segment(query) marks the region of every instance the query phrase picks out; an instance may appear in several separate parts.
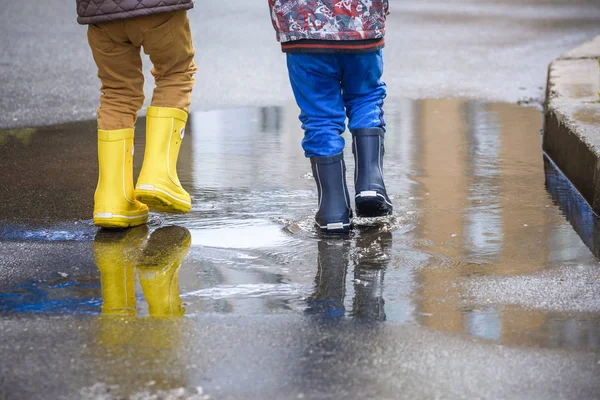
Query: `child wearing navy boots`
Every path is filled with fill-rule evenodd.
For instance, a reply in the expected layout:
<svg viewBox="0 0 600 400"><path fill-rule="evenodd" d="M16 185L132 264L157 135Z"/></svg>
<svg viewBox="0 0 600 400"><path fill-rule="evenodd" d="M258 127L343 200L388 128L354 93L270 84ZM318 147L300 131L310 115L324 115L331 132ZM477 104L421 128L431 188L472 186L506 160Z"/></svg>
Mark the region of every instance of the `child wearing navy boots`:
<svg viewBox="0 0 600 400"><path fill-rule="evenodd" d="M384 45L385 24L389 0L269 0L273 25L277 33L277 38L286 54L290 80L297 104L301 110L300 119L304 133L302 144L306 157L310 159L313 173L318 189L318 210L314 219L320 231L329 234L343 234L349 232L352 214L347 186L343 151L345 143L342 133L346 130L346 116L353 141L352 147L356 168L354 173L356 214L360 217L374 217L391 214L393 207L385 189L382 170L383 166L385 123L382 106L386 93L386 86L381 80L383 69L382 49Z"/></svg>

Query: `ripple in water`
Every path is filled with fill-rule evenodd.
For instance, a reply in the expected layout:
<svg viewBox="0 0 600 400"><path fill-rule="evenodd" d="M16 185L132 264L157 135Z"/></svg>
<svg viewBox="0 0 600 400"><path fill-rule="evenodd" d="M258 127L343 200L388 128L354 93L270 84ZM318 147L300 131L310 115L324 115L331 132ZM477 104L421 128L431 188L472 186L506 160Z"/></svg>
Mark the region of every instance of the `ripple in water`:
<svg viewBox="0 0 600 400"><path fill-rule="evenodd" d="M356 235L360 233L361 229L368 228L377 228L383 231L393 232L403 227L403 220L398 214L394 214L387 216L371 218L362 218L356 217L352 219L352 226L350 235ZM314 215L310 215L296 220L280 218L273 220L283 226L285 231L295 235L300 235L300 237L318 238L320 233L316 230Z"/></svg>

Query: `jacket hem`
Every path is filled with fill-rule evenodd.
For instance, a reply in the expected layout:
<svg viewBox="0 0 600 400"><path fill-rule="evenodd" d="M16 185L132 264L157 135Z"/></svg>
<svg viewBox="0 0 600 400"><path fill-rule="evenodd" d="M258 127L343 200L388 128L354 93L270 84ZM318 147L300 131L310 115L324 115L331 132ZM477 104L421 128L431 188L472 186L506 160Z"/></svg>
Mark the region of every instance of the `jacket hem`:
<svg viewBox="0 0 600 400"><path fill-rule="evenodd" d="M373 39L351 41L327 40L300 40L289 42L281 43L282 52L287 53L363 53L379 51L384 48L385 42L383 38Z"/></svg>
<svg viewBox="0 0 600 400"><path fill-rule="evenodd" d="M84 25L121 20L125 19L156 14L170 12L186 10L193 8L193 2L185 4L160 6L149 8L142 8L129 11L124 11L108 14L104 14L92 16L78 16L77 21L79 24Z"/></svg>
<svg viewBox="0 0 600 400"><path fill-rule="evenodd" d="M277 37L279 42L283 43L301 40L320 40L343 41L372 40L370 39L383 39L385 35L385 29L379 30L351 31L331 33L315 32L278 32Z"/></svg>

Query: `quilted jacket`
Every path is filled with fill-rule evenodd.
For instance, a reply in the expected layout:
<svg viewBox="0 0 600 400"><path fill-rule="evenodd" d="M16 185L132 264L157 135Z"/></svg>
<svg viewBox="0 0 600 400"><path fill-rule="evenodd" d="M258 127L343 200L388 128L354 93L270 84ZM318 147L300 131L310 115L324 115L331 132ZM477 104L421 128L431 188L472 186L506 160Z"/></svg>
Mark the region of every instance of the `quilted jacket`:
<svg viewBox="0 0 600 400"><path fill-rule="evenodd" d="M269 0L273 25L277 33L277 39L282 43L301 40L349 41L380 39L384 37L385 31L385 22L389 7L388 0Z"/></svg>
<svg viewBox="0 0 600 400"><path fill-rule="evenodd" d="M78 19L79 24L90 24L129 18L138 16L154 14L173 11L186 10L193 7L193 0L76 0Z"/></svg>

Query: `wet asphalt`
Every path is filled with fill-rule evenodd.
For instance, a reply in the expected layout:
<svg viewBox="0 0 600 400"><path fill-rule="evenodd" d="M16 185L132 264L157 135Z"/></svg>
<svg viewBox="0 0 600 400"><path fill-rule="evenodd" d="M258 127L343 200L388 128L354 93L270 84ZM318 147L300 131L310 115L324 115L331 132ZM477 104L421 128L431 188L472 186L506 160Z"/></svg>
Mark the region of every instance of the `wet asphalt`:
<svg viewBox="0 0 600 400"><path fill-rule="evenodd" d="M93 71L82 29L73 24L72 9L64 4L2 3L0 33L0 91L0 171L0 398L13 399L321 399L474 398L591 399L600 395L600 221L540 149L541 114L537 102L542 96L547 61L599 31L600 6L593 2L530 1L454 2L393 3L386 58L388 88L385 175L396 213L382 221L359 220L348 238L321 238L312 227L317 193L299 144L301 133L285 77L284 61L274 44L265 3L197 4L192 16L200 71L192 112L180 158L179 176L195 202L188 215L153 214L149 226L117 232L98 231L91 222L92 199L97 175L94 112L98 83L87 78ZM233 18L241 21L215 40L200 31L212 32ZM135 155L144 154L144 118L138 120ZM15 59L27 80L15 80ZM245 65L234 74L224 72L233 65ZM355 167L347 148L349 177ZM135 156L135 172L139 172L142 158Z"/></svg>

